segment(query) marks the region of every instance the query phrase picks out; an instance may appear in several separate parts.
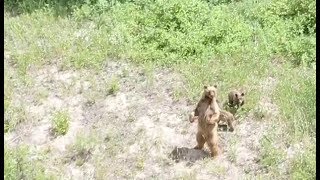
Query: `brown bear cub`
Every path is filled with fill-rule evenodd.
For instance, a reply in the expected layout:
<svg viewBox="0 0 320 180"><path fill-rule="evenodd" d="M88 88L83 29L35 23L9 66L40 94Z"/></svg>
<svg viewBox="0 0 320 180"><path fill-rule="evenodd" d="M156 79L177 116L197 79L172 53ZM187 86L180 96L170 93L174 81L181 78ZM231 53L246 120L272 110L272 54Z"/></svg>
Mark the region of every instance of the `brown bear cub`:
<svg viewBox="0 0 320 180"><path fill-rule="evenodd" d="M220 115L220 109L218 105L216 100L217 94L217 86L215 85L213 86L204 86L204 91L202 96L199 102L198 103L196 108L193 113L190 114L189 118L190 122L192 122L197 119L198 121L198 131L196 136L197 144L194 148L197 149L201 149L203 148L205 143L207 142L207 144L210 150L211 154L212 157L216 157L220 152L220 150L218 146L218 133L217 133L219 117Z"/></svg>
<svg viewBox="0 0 320 180"><path fill-rule="evenodd" d="M223 109L224 109L228 111L234 115L235 115L240 107L244 105L245 101L245 97L244 99L245 94L242 92L241 94L239 91L233 90L229 92L228 97L228 101L226 101L222 104L218 99L217 102L222 110Z"/></svg>
<svg viewBox="0 0 320 180"><path fill-rule="evenodd" d="M225 110L220 110L220 114L218 124L220 124L222 122L228 123L227 124L229 128L229 131L233 132L234 131L234 127L233 122L234 124L235 119L233 114Z"/></svg>
<svg viewBox="0 0 320 180"><path fill-rule="evenodd" d="M230 92L229 92L228 96L229 102L229 107L234 107L238 108L244 105L245 102L244 97L245 96L244 92L239 93L241 92L234 90Z"/></svg>

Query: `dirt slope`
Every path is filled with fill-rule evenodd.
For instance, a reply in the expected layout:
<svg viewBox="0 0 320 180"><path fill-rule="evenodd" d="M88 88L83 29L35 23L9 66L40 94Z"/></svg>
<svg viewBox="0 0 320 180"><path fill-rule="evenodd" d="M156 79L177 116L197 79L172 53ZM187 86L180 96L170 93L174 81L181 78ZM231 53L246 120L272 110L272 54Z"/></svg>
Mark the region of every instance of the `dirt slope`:
<svg viewBox="0 0 320 180"><path fill-rule="evenodd" d="M246 116L238 119L234 132L219 132L223 154L215 160L205 158L207 149L202 152L191 149L196 145L196 123L191 124L187 120L187 114L194 108L195 104L191 104L184 100L174 100L173 96L175 88L183 88L183 80L180 75L165 69L155 69L151 74L136 66L125 62L108 61L103 73L87 70L60 70L56 65L48 65L39 70L35 69L30 71L32 85L27 87L21 85L14 87L13 104L17 106L22 105L25 109L25 121L19 124L14 131L5 134L5 142L10 145L24 144L31 145L34 158L41 157L48 173L60 174L63 179L185 179L243 179L265 173L265 169L260 164L260 146L259 141L269 128L267 123L255 120L254 114L249 112ZM59 110L67 110L71 118L70 127L66 135L55 137L52 132L52 122L53 114ZM168 155L178 147L187 159L175 162ZM276 109L269 99L261 99L260 104L267 111ZM262 91L266 87L272 88L275 83L274 79L268 79L261 84ZM13 79L17 76L13 67L7 65L7 70ZM115 94L110 93L110 87L118 83L119 89ZM267 88L264 92L270 92Z"/></svg>

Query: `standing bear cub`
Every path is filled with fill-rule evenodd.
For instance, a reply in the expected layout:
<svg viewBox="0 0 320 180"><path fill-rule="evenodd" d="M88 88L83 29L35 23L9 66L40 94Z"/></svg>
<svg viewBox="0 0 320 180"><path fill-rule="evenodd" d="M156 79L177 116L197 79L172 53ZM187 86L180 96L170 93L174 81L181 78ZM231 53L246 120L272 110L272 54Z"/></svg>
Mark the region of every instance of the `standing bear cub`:
<svg viewBox="0 0 320 180"><path fill-rule="evenodd" d="M215 85L213 86L204 86L204 92L193 113L190 114L189 117L190 122L193 122L196 118L198 121L198 131L196 135L197 145L193 148L198 149L202 149L203 147L206 142L210 150L211 154L212 157L216 157L220 152L220 150L218 146L218 134L217 132L220 113L220 109L218 105L216 100L217 94L217 86Z"/></svg>
<svg viewBox="0 0 320 180"><path fill-rule="evenodd" d="M245 101L245 96L244 92L240 92L236 90L233 90L228 93L228 101L225 101L221 106L221 103L218 99L217 102L220 107L228 111L234 115L235 115L240 107L244 105Z"/></svg>
<svg viewBox="0 0 320 180"><path fill-rule="evenodd" d="M245 96L244 92L239 93L241 92L234 90L230 91L232 92L229 92L228 96L229 104L230 107L234 107L239 108L239 107L244 105L245 100L244 99L244 94Z"/></svg>

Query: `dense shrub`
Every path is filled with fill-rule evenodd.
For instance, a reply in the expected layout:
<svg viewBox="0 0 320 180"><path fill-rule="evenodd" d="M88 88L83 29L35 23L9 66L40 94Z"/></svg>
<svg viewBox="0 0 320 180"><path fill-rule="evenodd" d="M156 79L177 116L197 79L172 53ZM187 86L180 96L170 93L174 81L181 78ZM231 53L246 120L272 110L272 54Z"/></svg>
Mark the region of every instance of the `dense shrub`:
<svg viewBox="0 0 320 180"><path fill-rule="evenodd" d="M310 65L315 63L315 0L304 1L300 0L266 0L257 2L252 0L243 1L221 0L210 0L206 1L194 0L181 1L171 0L166 1L160 0L112 0L74 0L70 1L62 0L58 1L46 0L38 1L24 0L20 1L14 0L5 0L5 8L20 12L32 12L37 9L46 8L54 9L57 15L62 15L65 11L78 20L95 20L99 27L105 27L109 34L110 40L117 50L114 54L124 54L131 59L140 61L155 60L169 64L183 61L199 59L203 60L211 57L215 54L235 54L243 52L250 52L253 48L257 48L271 56L275 54L284 56L297 65L303 64Z"/></svg>
<svg viewBox="0 0 320 180"><path fill-rule="evenodd" d="M287 0L273 1L265 1L255 6L253 11L249 15L253 19L257 21L265 31L264 35L267 41L271 43L271 51L285 56L292 60L294 64L298 65L302 64L309 65L315 63L315 53L316 55L315 46L315 30L316 26L315 19L315 1L311 0L304 1L300 0L295 0L291 1Z"/></svg>

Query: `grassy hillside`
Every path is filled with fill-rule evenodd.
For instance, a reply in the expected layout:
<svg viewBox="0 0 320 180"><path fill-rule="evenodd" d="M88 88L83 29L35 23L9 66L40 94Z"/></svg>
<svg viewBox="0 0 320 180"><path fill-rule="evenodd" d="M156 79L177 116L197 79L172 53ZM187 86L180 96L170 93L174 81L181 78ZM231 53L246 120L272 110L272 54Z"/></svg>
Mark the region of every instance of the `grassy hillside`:
<svg viewBox="0 0 320 180"><path fill-rule="evenodd" d="M179 102L185 100L195 104L204 84L217 84L219 88L219 98L225 100L228 91L234 88L243 89L246 93L247 103L239 115L240 125L246 128L245 120L250 119L256 124L267 124L266 132L260 140L259 159L258 164L265 168L264 175L292 179L314 179L315 175L316 91L315 65L316 45L315 1L289 0L244 0L240 1L226 0L188 0L184 1L168 0L105 1L101 0L85 1L81 0L65 1L42 0L38 2L29 0L5 0L4 29L5 71L5 93L4 97L5 113L5 136L8 140L5 147L5 179L27 178L36 177L41 180L45 177L56 178L68 175L60 175L57 169L46 170L47 162L42 159L51 154L45 150L33 149L34 144L22 138L16 146L11 144L12 139L16 139L21 129L33 129L49 118L57 137L68 136L68 130L75 126L69 122L75 118L62 108L46 111L47 106L43 106L43 112L33 115L27 112L39 111L41 102L57 93L67 97L75 96L74 89L77 79L68 87L54 80L49 81L57 84L47 86L39 79L42 71L57 68L59 72L64 72L62 78L74 76L83 82L90 82L91 90L84 90L84 99L97 104L105 98L123 91L131 82L125 79L131 77L132 69L141 68L148 84L144 89L151 92L152 87L157 87L155 79L159 80L157 75L165 76L162 71L170 70L182 77L173 79L174 84L170 92L174 100ZM86 152L90 149L99 149L96 144L103 144L102 130L93 130L88 133L97 138L95 142L83 138L71 144L70 152ZM97 162L106 164L94 164L96 180L111 174L115 177L122 177L112 169L104 172L100 168L106 167L111 157L106 157ZM124 69L121 76L114 76L115 70L106 71L107 64L114 61L125 63L116 67L124 68L126 63L133 63ZM122 139L127 143L134 141L123 134L126 130L122 129L109 136ZM138 158L137 169L143 171L143 158L148 159L148 153ZM37 170L33 170L30 163L35 156L40 157ZM115 141L112 146L122 149L124 145ZM198 178L194 173L186 175L191 179ZM163 84L160 88L165 86L167 77L162 79ZM138 134L136 138L145 139L143 135ZM100 79L102 74L111 79ZM59 162L57 166L63 169L64 165ZM111 123L100 126L110 128ZM253 178L259 175L248 173ZM80 164L87 158L80 158ZM70 101L64 98L63 103ZM171 108L178 105L172 103ZM184 127L188 122L183 122Z"/></svg>

